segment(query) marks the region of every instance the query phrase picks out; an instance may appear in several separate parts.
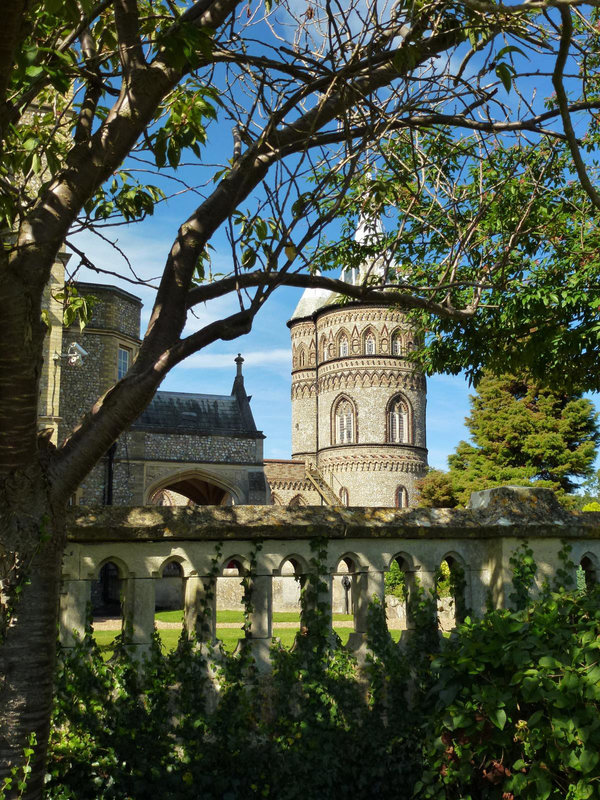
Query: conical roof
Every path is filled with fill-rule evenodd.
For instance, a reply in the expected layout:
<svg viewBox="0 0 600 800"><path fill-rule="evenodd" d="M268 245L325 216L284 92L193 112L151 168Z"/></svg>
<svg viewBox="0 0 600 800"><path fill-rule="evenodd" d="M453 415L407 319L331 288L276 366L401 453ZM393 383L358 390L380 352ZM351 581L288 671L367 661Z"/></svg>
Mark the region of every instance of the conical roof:
<svg viewBox="0 0 600 800"><path fill-rule="evenodd" d="M329 299L335 295L329 289L315 288L311 288L305 289L292 315L291 320L309 317L316 311L322 307L328 304Z"/></svg>
<svg viewBox="0 0 600 800"><path fill-rule="evenodd" d="M326 289L314 288L307 288L303 293L291 317L290 322L298 319L310 317L318 310L334 303L340 294ZM384 279L389 265L382 255L375 259L369 259L358 269L349 270L343 269L340 277L343 281L355 285L362 283L368 277L379 276ZM368 217L361 214L354 238L357 243L366 244L372 244L383 235L384 229L380 218Z"/></svg>

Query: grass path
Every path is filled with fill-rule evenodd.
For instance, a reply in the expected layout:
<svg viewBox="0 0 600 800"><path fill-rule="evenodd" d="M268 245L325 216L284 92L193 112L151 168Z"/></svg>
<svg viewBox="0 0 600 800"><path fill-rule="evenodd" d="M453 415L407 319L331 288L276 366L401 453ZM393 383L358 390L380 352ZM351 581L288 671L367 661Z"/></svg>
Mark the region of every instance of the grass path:
<svg viewBox="0 0 600 800"><path fill-rule="evenodd" d="M243 636L241 629L244 621L243 611L217 611L217 635L226 650L232 651ZM156 612L155 621L164 649L168 652L176 648L182 628L183 612L180 610ZM273 612L273 636L280 641L282 646L287 648L291 647L300 624L298 612ZM94 638L108 658L112 650L111 644L122 626L120 618L99 618L94 620ZM353 615L333 614L334 629L344 645L347 641L353 625ZM398 641L401 631L391 630L393 640Z"/></svg>
<svg viewBox="0 0 600 800"><path fill-rule="evenodd" d="M219 610L217 614L217 635L226 650L233 651L239 639L243 637L241 627L244 621L243 611ZM183 614L181 610L156 612L155 621L164 649L168 652L176 648L182 628ZM280 641L282 646L288 648L292 646L300 621L298 612L273 612L273 636ZM121 618L112 617L94 619L94 638L108 659L112 651L111 645L121 626ZM354 622L352 615L333 614L333 627L344 645L347 641ZM390 630L393 640L398 641L401 630Z"/></svg>

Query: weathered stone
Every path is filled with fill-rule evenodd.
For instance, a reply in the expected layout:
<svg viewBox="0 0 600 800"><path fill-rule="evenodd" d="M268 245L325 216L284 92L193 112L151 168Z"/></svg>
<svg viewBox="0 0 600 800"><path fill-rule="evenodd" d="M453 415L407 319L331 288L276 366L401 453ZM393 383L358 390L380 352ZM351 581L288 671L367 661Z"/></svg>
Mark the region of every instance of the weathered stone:
<svg viewBox="0 0 600 800"><path fill-rule="evenodd" d="M272 634L272 611L278 601L274 583L298 577L304 582L312 580L309 566L314 556L311 539L320 538L319 548L324 554L324 590L320 599L329 617L332 610L339 611L344 596L340 581L344 573L351 578L350 603L355 622L349 646L363 656L368 624L367 607L373 596L383 597L384 577L394 559L402 566L409 599L419 586L427 593L434 590L436 572L443 560L456 564L464 572L465 586L461 604L478 616L485 612L489 599L497 607L507 605L512 591L511 556L525 539L537 564L536 586L555 581L559 570L569 569L558 557L565 541L571 547L570 558L575 566L582 565L594 581L600 574L600 513L570 513L559 508L546 491L506 487L474 498L474 508L464 510L319 507L290 508L255 506L185 508L151 507L72 508L69 517L68 546L65 553L61 620L63 642L72 643L72 630L82 626L90 584L108 561L116 564L125 589L125 634L140 653L147 646L152 626L155 594L153 588L167 564L175 559L180 566L185 592L184 618L189 629L208 642L214 637L218 583L231 573L232 561L244 572L254 563L250 579L251 627L246 645L253 648L261 669L268 667L268 642ZM438 607L439 622L447 630L458 605L448 602ZM413 623L404 609L405 625L409 630ZM214 556L220 542L220 558Z"/></svg>

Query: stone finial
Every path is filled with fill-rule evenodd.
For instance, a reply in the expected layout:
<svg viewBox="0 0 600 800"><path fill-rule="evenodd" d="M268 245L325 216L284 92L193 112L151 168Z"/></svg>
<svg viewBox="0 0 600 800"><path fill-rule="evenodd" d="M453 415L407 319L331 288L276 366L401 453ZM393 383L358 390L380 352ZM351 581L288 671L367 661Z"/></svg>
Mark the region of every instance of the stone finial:
<svg viewBox="0 0 600 800"><path fill-rule="evenodd" d="M237 374L236 372L237 377L242 377L242 364L244 363L244 359L239 352L238 355L234 360L236 364L237 368Z"/></svg>

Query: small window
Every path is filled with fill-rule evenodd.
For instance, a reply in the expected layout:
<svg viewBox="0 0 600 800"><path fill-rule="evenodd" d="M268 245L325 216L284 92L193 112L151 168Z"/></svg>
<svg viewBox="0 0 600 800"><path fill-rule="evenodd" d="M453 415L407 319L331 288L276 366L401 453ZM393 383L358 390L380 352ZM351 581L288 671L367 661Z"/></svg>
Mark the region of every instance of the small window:
<svg viewBox="0 0 600 800"><path fill-rule="evenodd" d="M339 494L341 504L344 506L348 507L349 505L349 494L347 488L343 487L342 487Z"/></svg>
<svg viewBox="0 0 600 800"><path fill-rule="evenodd" d="M349 352L349 346L347 337L344 336L340 341L339 349L339 353L340 357L347 357Z"/></svg>
<svg viewBox="0 0 600 800"><path fill-rule="evenodd" d="M352 443L354 440L354 411L352 405L349 400L343 399L338 404L335 411L335 444L341 444Z"/></svg>
<svg viewBox="0 0 600 800"><path fill-rule="evenodd" d="M118 376L117 376L119 380L123 378L129 369L130 363L130 357L131 353L129 349L120 346L118 349Z"/></svg>
<svg viewBox="0 0 600 800"><path fill-rule="evenodd" d="M401 337L399 335L395 335L392 340L392 355L399 356L403 355L403 349Z"/></svg>
<svg viewBox="0 0 600 800"><path fill-rule="evenodd" d="M368 334L365 340L365 355L375 355L375 338L373 334Z"/></svg>
<svg viewBox="0 0 600 800"><path fill-rule="evenodd" d="M389 441L393 443L409 443L409 416L407 403L403 400L398 398L392 402L389 408Z"/></svg>
<svg viewBox="0 0 600 800"><path fill-rule="evenodd" d="M396 507L401 508L408 508L408 492L404 486L398 486L396 491L395 502Z"/></svg>
<svg viewBox="0 0 600 800"><path fill-rule="evenodd" d="M181 565L175 561L171 561L164 565L162 572L162 577L164 578L183 577L183 571Z"/></svg>

